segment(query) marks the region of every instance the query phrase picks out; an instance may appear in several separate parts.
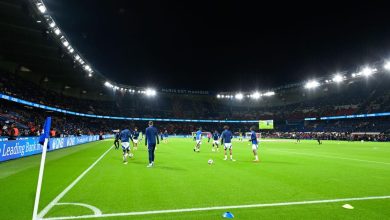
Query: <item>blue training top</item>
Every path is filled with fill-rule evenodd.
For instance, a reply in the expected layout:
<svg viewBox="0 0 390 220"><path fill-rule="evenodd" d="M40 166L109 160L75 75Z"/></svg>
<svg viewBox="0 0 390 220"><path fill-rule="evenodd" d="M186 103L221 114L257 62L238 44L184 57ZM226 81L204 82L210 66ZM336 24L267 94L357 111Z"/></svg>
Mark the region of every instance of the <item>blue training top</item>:
<svg viewBox="0 0 390 220"><path fill-rule="evenodd" d="M129 142L129 141L131 137L131 133L129 129L126 129L122 130L120 134L120 138L122 142Z"/></svg>
<svg viewBox="0 0 390 220"><path fill-rule="evenodd" d="M157 129L153 126L149 126L151 127L146 128L145 135L146 139L145 137L145 143L152 144L156 144L156 139L158 139L158 133Z"/></svg>
<svg viewBox="0 0 390 220"><path fill-rule="evenodd" d="M251 140L252 144L253 144L257 145L257 143L258 145L257 136L254 130L253 132L252 130L251 135Z"/></svg>
<svg viewBox="0 0 390 220"><path fill-rule="evenodd" d="M233 138L232 132L229 130L224 130L222 133L221 137L223 141L223 143L231 143L231 139Z"/></svg>

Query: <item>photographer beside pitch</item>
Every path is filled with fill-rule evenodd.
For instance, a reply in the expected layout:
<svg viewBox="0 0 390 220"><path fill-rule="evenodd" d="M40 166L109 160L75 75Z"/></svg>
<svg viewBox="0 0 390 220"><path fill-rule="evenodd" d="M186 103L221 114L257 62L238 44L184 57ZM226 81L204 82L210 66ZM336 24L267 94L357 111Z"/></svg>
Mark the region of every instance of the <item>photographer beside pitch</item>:
<svg viewBox="0 0 390 220"><path fill-rule="evenodd" d="M155 151L156 145L156 141L158 145L159 143L158 132L156 128L153 125L153 121L149 121L149 126L150 127L146 128L145 135L145 146L148 146L149 161L149 165L146 167L150 168L154 166Z"/></svg>

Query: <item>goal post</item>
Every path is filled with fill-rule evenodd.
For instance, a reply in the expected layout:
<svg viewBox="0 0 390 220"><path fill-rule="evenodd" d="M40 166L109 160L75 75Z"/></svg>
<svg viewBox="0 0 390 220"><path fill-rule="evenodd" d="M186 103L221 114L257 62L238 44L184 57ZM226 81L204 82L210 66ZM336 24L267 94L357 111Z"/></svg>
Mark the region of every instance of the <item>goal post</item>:
<svg viewBox="0 0 390 220"><path fill-rule="evenodd" d="M202 132L202 138L207 138L209 134L211 137L211 132ZM191 135L193 137L197 136L196 135L196 132L192 132Z"/></svg>
<svg viewBox="0 0 390 220"><path fill-rule="evenodd" d="M246 132L245 134L245 138L248 139L250 139L251 135L251 132ZM257 139L261 139L261 133L256 133Z"/></svg>

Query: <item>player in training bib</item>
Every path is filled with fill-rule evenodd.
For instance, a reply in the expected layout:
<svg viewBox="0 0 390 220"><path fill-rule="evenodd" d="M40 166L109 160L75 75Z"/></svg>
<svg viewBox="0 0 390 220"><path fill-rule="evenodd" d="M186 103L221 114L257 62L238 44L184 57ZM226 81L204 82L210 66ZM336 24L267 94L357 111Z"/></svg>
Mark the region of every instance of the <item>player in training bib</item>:
<svg viewBox="0 0 390 220"><path fill-rule="evenodd" d="M250 140L252 144L252 150L255 158L254 161L257 162L259 161L258 156L258 143L257 136L255 131L255 127L253 125L250 129L251 131L251 135Z"/></svg>
<svg viewBox="0 0 390 220"><path fill-rule="evenodd" d="M120 137L122 146L123 154L123 160L124 164L127 164L127 157L129 156L130 152L130 145L129 141L131 140L133 141L131 134L131 131L129 129L125 129L120 132Z"/></svg>
<svg viewBox="0 0 390 220"><path fill-rule="evenodd" d="M202 136L202 128L200 127L198 131L197 131L195 136L196 142L195 149L194 147L194 152L200 152L200 148Z"/></svg>
<svg viewBox="0 0 390 220"><path fill-rule="evenodd" d="M227 150L229 150L230 154L230 160L232 161L236 161L233 159L232 150L232 144L231 139L233 138L233 134L232 133L227 125L225 125L224 128L224 130L221 135L221 145L224 145L224 156L225 154L224 160L227 160Z"/></svg>
<svg viewBox="0 0 390 220"><path fill-rule="evenodd" d="M220 136L217 130L215 130L212 136L213 139L212 148L213 153L215 151L215 147L218 153L219 150L219 141L218 141Z"/></svg>
<svg viewBox="0 0 390 220"><path fill-rule="evenodd" d="M134 150L137 150L138 148L139 137L140 133L139 134L138 129L139 128L135 127L133 133L133 138Z"/></svg>

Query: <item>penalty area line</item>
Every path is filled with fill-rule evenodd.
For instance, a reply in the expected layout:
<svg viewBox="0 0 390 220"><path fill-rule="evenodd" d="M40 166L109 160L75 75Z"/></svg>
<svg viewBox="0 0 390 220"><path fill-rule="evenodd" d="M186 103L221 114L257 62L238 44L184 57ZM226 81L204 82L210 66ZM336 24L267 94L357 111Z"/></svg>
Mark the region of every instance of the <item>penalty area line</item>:
<svg viewBox="0 0 390 220"><path fill-rule="evenodd" d="M58 205L59 200L65 196L67 192L71 190L89 171L108 153L114 146L112 146L106 151L92 164L81 174L67 187L55 198L38 214L38 216L41 220L57 203Z"/></svg>
<svg viewBox="0 0 390 220"><path fill-rule="evenodd" d="M375 200L390 199L390 195L385 196L372 196L368 197L346 198L333 199L321 200L297 201L293 202L268 203L258 204L240 205L230 206L220 206L210 207L196 208L176 209L166 210L144 211L137 212L117 213L112 213L97 215L68 216L60 217L54 217L44 218L44 220L63 220L74 219L97 218L111 217L132 216L146 215L157 214L175 213L194 212L203 211L222 210L237 209L250 208L273 207L282 206L286 206L303 205L314 204L333 203L349 201L354 201Z"/></svg>

